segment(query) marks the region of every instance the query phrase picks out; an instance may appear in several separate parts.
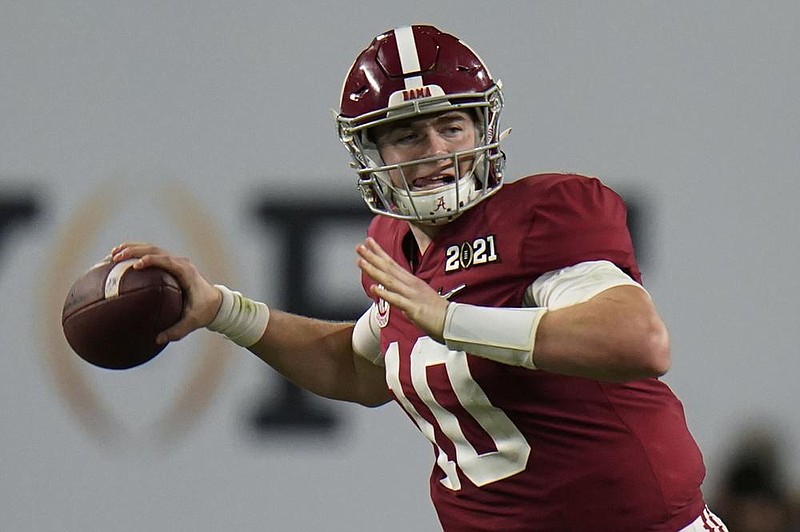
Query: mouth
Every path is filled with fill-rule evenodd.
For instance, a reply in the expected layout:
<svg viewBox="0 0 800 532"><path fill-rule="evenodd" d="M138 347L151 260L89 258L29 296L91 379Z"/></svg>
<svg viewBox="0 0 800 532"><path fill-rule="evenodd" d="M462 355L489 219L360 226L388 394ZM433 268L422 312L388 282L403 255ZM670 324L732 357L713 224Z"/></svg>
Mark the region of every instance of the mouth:
<svg viewBox="0 0 800 532"><path fill-rule="evenodd" d="M438 175L425 176L414 179L410 184L412 190L416 191L423 190L428 190L440 187L455 182L455 176L442 174L436 174Z"/></svg>

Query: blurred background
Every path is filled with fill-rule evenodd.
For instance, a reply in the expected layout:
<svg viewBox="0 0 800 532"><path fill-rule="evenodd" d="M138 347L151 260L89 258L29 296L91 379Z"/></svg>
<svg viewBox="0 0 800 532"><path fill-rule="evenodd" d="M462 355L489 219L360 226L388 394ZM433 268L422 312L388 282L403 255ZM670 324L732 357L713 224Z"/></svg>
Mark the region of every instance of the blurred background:
<svg viewBox="0 0 800 532"><path fill-rule="evenodd" d="M60 307L72 281L123 239L153 241L193 258L209 278L286 309L339 319L355 317L365 308L352 248L363 237L368 218L331 119L344 75L358 52L384 29L425 21L458 35L476 49L505 87L507 106L500 122L514 131L505 144L510 179L544 171L572 171L599 177L628 199L643 277L672 333L673 367L664 379L680 397L709 469L704 489L712 508L727 518L732 531L789 530L800 470L800 419L796 379L798 346L800 148L800 4L794 1L628 2L439 1L415 6L407 2L261 2L0 0L0 335L3 339L0 406L0 531L264 531L438 530L426 487L433 451L395 404L370 409L313 398L285 384L258 360L203 331L172 345L152 362L128 372L109 372L90 367L68 351L60 330Z"/></svg>

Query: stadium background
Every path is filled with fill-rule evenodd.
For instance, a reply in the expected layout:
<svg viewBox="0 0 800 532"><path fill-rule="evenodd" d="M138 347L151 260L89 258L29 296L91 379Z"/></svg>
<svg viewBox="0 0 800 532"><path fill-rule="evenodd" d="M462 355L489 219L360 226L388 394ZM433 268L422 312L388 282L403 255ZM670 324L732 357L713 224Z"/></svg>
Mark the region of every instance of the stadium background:
<svg viewBox="0 0 800 532"><path fill-rule="evenodd" d="M778 434L791 480L800 474L796 373L800 328L797 324L800 133L799 4L791 1L749 2L508 2L444 1L413 7L408 2L165 2L2 0L0 4L0 339L0 531L436 530L426 486L432 451L394 404L373 410L298 395L254 358L203 333L169 347L157 360L134 371L113 374L88 367L65 350L57 321L68 282L122 239L152 240L194 258L210 277L282 307L340 316L363 308L352 249L366 227L346 155L336 139L330 109L336 107L342 78L356 54L379 31L412 22L430 22L465 38L505 83L507 104L502 123L514 129L506 144L510 177L560 169L600 176L635 206L636 233L644 279L672 332L674 367L665 379L681 397L710 469L706 489L712 494L728 456L751 429Z"/></svg>

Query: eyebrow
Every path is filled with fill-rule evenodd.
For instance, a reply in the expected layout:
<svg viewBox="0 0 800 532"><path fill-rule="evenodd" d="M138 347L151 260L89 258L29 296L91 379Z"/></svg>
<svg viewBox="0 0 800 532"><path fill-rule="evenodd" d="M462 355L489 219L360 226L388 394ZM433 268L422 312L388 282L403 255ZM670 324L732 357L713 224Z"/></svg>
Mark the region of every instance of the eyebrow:
<svg viewBox="0 0 800 532"><path fill-rule="evenodd" d="M382 131L376 131L378 138L383 137L391 132L406 128L412 128L414 124L423 121L431 120L432 124L440 124L460 120L471 121L469 114L458 110L451 110L432 118L423 116L410 118L394 124L387 124L379 129L386 128Z"/></svg>
<svg viewBox="0 0 800 532"><path fill-rule="evenodd" d="M471 120L470 116L466 113L456 110L451 110L435 117L432 121L435 123L445 122L455 120ZM426 120L422 117L417 120Z"/></svg>

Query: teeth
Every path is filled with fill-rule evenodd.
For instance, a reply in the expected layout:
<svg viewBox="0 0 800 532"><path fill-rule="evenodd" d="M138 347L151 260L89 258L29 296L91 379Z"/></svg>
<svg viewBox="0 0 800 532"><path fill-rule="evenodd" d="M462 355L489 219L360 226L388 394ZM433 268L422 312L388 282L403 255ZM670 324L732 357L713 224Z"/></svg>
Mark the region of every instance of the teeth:
<svg viewBox="0 0 800 532"><path fill-rule="evenodd" d="M454 181L454 177L446 175L439 175L435 176L429 176L416 179L412 182L412 187L420 189L430 188L436 186L438 186Z"/></svg>

